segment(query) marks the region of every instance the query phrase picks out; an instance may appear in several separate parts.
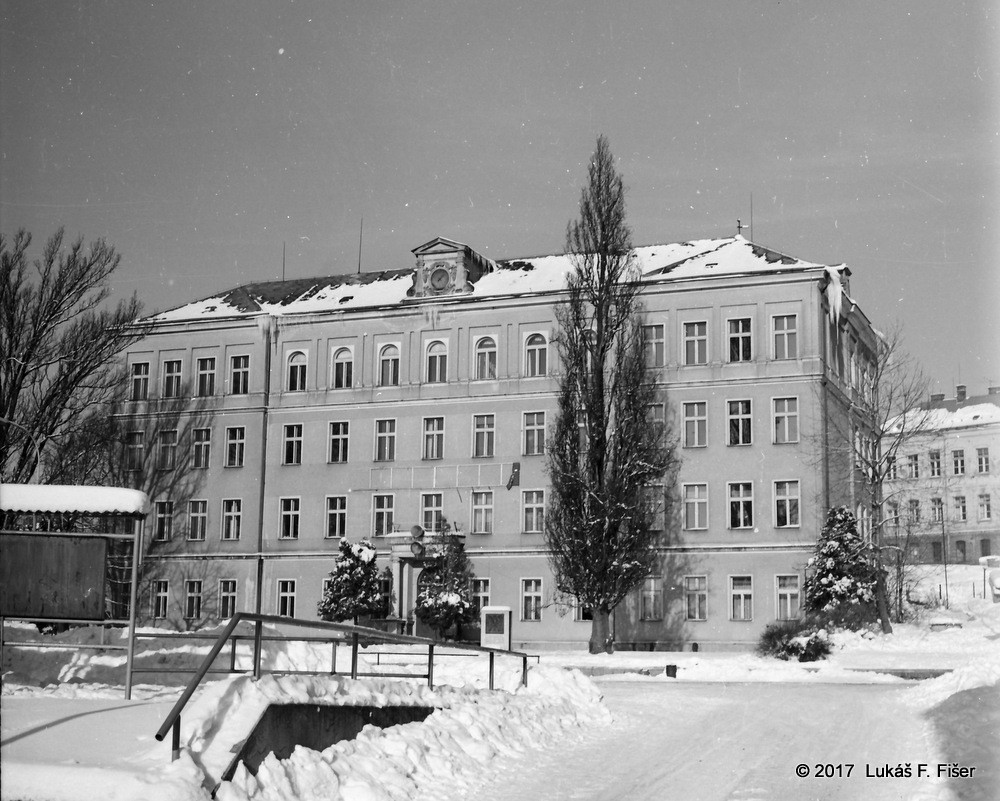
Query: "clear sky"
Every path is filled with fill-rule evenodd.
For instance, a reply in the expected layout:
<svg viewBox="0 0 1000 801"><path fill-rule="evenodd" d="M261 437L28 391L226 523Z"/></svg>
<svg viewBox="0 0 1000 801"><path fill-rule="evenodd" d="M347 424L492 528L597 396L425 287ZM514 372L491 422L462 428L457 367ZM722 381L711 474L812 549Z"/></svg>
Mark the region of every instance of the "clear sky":
<svg viewBox="0 0 1000 801"><path fill-rule="evenodd" d="M410 267L412 249L438 235L463 241L492 258L560 253L598 133L607 134L629 189L629 217L636 245L734 235L739 217L757 242L810 261L849 264L853 294L878 328L901 324L908 349L923 363L937 391L951 393L958 382L977 394L1000 382L1000 1L816 2L677 0L512 3L495 0L368 1L0 0L0 227L7 236L24 226L35 235L35 251L60 224L72 235L107 238L125 256L115 291L137 292L149 310L168 308L249 281L281 277L283 245L288 278L356 271L363 217L363 270Z"/></svg>

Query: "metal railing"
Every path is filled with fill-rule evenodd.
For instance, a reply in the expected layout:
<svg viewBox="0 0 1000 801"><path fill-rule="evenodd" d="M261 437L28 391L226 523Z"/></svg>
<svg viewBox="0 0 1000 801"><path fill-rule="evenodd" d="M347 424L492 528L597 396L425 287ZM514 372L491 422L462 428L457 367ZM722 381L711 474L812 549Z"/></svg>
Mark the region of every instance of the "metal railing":
<svg viewBox="0 0 1000 801"><path fill-rule="evenodd" d="M263 624L270 624L286 627L306 628L341 633L345 638L306 638L284 637L267 639L322 641L332 642L334 648L330 674L336 675L336 646L342 639L351 645L351 678L367 677L412 678L427 679L428 687L433 689L435 646L442 644L426 638L394 633L348 624L239 612L231 618L198 668L155 735L157 741L162 741L170 730L172 759L177 759L180 749L181 714L207 673L240 673L236 668L236 641L253 639L253 675L256 680L262 676ZM417 645L427 647L427 665L425 673L377 672L359 673L359 647L386 643ZM494 690L495 660L496 655L518 657L522 661L521 686L527 686L529 654L460 643L447 643L446 648L485 654L489 655L488 684L490 690ZM232 641L229 670L211 667L228 642ZM244 621L255 623L254 636L235 634L237 626ZM320 674L320 671L271 670L270 673L288 674L297 673Z"/></svg>

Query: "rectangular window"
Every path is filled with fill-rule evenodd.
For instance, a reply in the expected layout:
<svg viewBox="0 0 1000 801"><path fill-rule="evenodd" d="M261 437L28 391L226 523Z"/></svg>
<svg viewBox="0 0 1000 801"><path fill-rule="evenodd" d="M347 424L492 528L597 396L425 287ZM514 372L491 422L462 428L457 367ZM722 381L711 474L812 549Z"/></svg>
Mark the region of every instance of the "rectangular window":
<svg viewBox="0 0 1000 801"><path fill-rule="evenodd" d="M235 615L237 606L237 581L234 579L221 579L219 582L219 620L227 620L231 618Z"/></svg>
<svg viewBox="0 0 1000 801"><path fill-rule="evenodd" d="M302 461L303 429L303 424L289 424L283 426L283 459L282 463L285 465L300 465Z"/></svg>
<svg viewBox="0 0 1000 801"><path fill-rule="evenodd" d="M753 503L752 482L741 483L728 483L729 503L729 527L734 529L741 528L753 528Z"/></svg>
<svg viewBox="0 0 1000 801"><path fill-rule="evenodd" d="M132 366L131 401L142 401L147 400L148 396L149 380L149 370L150 366L148 362L136 362Z"/></svg>
<svg viewBox="0 0 1000 801"><path fill-rule="evenodd" d="M955 520L960 521L967 521L967 513L966 496L955 496L954 500L955 514Z"/></svg>
<svg viewBox="0 0 1000 801"><path fill-rule="evenodd" d="M897 502L889 501L887 504L887 521L889 522L893 529L898 530L899 526L899 506Z"/></svg>
<svg viewBox="0 0 1000 801"><path fill-rule="evenodd" d="M201 580L185 580L185 610L184 617L188 620L196 620L201 618L202 610L202 588L203 584Z"/></svg>
<svg viewBox="0 0 1000 801"><path fill-rule="evenodd" d="M347 496L327 496L326 501L326 514L327 518L326 535L327 538L342 538L346 536L347 511Z"/></svg>
<svg viewBox="0 0 1000 801"><path fill-rule="evenodd" d="M707 403L703 402L683 403L683 413L684 435L683 443L684 447L705 447L707 443Z"/></svg>
<svg viewBox="0 0 1000 801"><path fill-rule="evenodd" d="M445 421L443 417L433 417L431 418L424 418L424 428L423 459L428 460L439 460L443 458L444 440L444 431Z"/></svg>
<svg viewBox="0 0 1000 801"><path fill-rule="evenodd" d="M780 315L773 318L774 334L774 359L779 360L797 359L797 315Z"/></svg>
<svg viewBox="0 0 1000 801"><path fill-rule="evenodd" d="M188 540L202 541L206 539L208 519L208 500L193 500L189 502L189 517Z"/></svg>
<svg viewBox="0 0 1000 801"><path fill-rule="evenodd" d="M480 621L482 609L490 605L490 578L473 578L471 585L471 601L476 622Z"/></svg>
<svg viewBox="0 0 1000 801"><path fill-rule="evenodd" d="M377 494L373 496L373 530L375 536L383 536L391 534L394 529L394 495Z"/></svg>
<svg viewBox="0 0 1000 801"><path fill-rule="evenodd" d="M193 468L206 469L210 466L211 444L211 429L207 428L198 428L193 430Z"/></svg>
<svg viewBox="0 0 1000 801"><path fill-rule="evenodd" d="M329 463L344 463L348 462L349 428L349 423L345 421L341 422L331 422L329 427L330 435Z"/></svg>
<svg viewBox="0 0 1000 801"><path fill-rule="evenodd" d="M886 466L886 477L890 480L896 480L898 476L897 465L897 460L895 456L886 456L885 460ZM866 439L863 443L867 455L873 454L875 452L869 445L869 443Z"/></svg>
<svg viewBox="0 0 1000 801"><path fill-rule="evenodd" d="M135 431L126 433L125 448L125 455L126 469L130 471L139 471L143 469L144 455L144 432L140 431Z"/></svg>
<svg viewBox="0 0 1000 801"><path fill-rule="evenodd" d="M154 540L160 542L167 541L172 538L173 512L173 501L165 500L167 501L156 501L154 505Z"/></svg>
<svg viewBox="0 0 1000 801"><path fill-rule="evenodd" d="M663 616L662 599L662 576L650 576L645 579L641 589L641 620L650 621L662 620Z"/></svg>
<svg viewBox="0 0 1000 801"><path fill-rule="evenodd" d="M394 419L375 420L376 436L376 444L375 461L393 461L395 457L396 423Z"/></svg>
<svg viewBox="0 0 1000 801"><path fill-rule="evenodd" d="M684 576L684 586L686 613L686 619L690 621L702 621L707 620L707 576L702 575L698 576Z"/></svg>
<svg viewBox="0 0 1000 801"><path fill-rule="evenodd" d="M279 499L280 517L280 530L279 537L282 539L298 539L299 534L301 502L299 497L286 497Z"/></svg>
<svg viewBox="0 0 1000 801"><path fill-rule="evenodd" d="M208 357L197 359L197 394L200 398L215 395L215 369L216 361L214 357Z"/></svg>
<svg viewBox="0 0 1000 801"><path fill-rule="evenodd" d="M223 499L222 503L223 515L222 540L239 540L241 533L242 511L242 499Z"/></svg>
<svg viewBox="0 0 1000 801"><path fill-rule="evenodd" d="M910 499L908 502L908 518L909 522L915 524L920 522L921 518L920 501L915 499Z"/></svg>
<svg viewBox="0 0 1000 801"><path fill-rule="evenodd" d="M774 482L775 504L775 523L777 527L799 527L800 513L799 481L778 481Z"/></svg>
<svg viewBox="0 0 1000 801"><path fill-rule="evenodd" d="M683 485L684 509L684 526L686 530L702 530L708 528L708 485L704 483Z"/></svg>
<svg viewBox="0 0 1000 801"><path fill-rule="evenodd" d="M776 608L778 620L792 620L798 618L800 606L799 575L777 575L776 580Z"/></svg>
<svg viewBox="0 0 1000 801"><path fill-rule="evenodd" d="M439 493L425 493L421 495L421 515L422 525L425 531L432 532L442 531L443 527L443 494Z"/></svg>
<svg viewBox="0 0 1000 801"><path fill-rule="evenodd" d="M391 617L393 610L392 602L394 593L393 582L393 578L390 570L385 570L379 574L377 578L378 608L375 614L379 617L384 618Z"/></svg>
<svg viewBox="0 0 1000 801"><path fill-rule="evenodd" d="M493 491L473 491L472 496L472 534L491 534L493 530Z"/></svg>
<svg viewBox="0 0 1000 801"><path fill-rule="evenodd" d="M752 420L750 400L727 401L728 441L728 446L751 445Z"/></svg>
<svg viewBox="0 0 1000 801"><path fill-rule="evenodd" d="M474 433L473 444L473 456L483 458L494 456L495 442L495 416L491 414L473 415Z"/></svg>
<svg viewBox="0 0 1000 801"><path fill-rule="evenodd" d="M645 364L646 368L656 368L663 367L665 363L665 325L644 325L643 333Z"/></svg>
<svg viewBox="0 0 1000 801"><path fill-rule="evenodd" d="M180 397L181 391L181 360L169 360L164 362L163 369L163 398L173 398Z"/></svg>
<svg viewBox="0 0 1000 801"><path fill-rule="evenodd" d="M707 337L707 322L694 322L684 323L683 328L684 365L700 365L707 364L707 350L708 346Z"/></svg>
<svg viewBox="0 0 1000 801"><path fill-rule="evenodd" d="M540 621L542 614L542 581L539 577L530 579L522 579L521 597L522 601L521 608L522 613L521 618L522 621Z"/></svg>
<svg viewBox="0 0 1000 801"><path fill-rule="evenodd" d="M527 490L522 493L523 501L523 511L524 533L542 533L544 529L544 490Z"/></svg>
<svg viewBox="0 0 1000 801"><path fill-rule="evenodd" d="M941 466L941 452L936 450L929 452L930 477L941 477L942 473Z"/></svg>
<svg viewBox="0 0 1000 801"><path fill-rule="evenodd" d="M730 576L731 621L751 621L753 616L752 576Z"/></svg>
<svg viewBox="0 0 1000 801"><path fill-rule="evenodd" d="M167 618L169 598L169 584L167 580L155 580L153 583L153 604L152 617L158 619Z"/></svg>
<svg viewBox="0 0 1000 801"><path fill-rule="evenodd" d="M176 456L178 441L178 431L175 429L160 431L158 438L157 467L162 470L169 470L174 469L176 462Z"/></svg>
<svg viewBox="0 0 1000 801"><path fill-rule="evenodd" d="M728 359L730 363L747 362L752 359L751 338L751 318L738 318L728 320Z"/></svg>
<svg viewBox="0 0 1000 801"><path fill-rule="evenodd" d="M245 427L240 426L226 428L226 467L243 467L245 456Z"/></svg>
<svg viewBox="0 0 1000 801"><path fill-rule="evenodd" d="M959 449L952 452L953 462L953 475L965 475L965 464L964 449Z"/></svg>
<svg viewBox="0 0 1000 801"><path fill-rule="evenodd" d="M939 523L943 521L943 503L941 498L936 497L931 499L931 516L932 522Z"/></svg>
<svg viewBox="0 0 1000 801"><path fill-rule="evenodd" d="M779 444L795 443L799 441L798 398L774 398L774 443Z"/></svg>
<svg viewBox="0 0 1000 801"><path fill-rule="evenodd" d="M231 356L230 361L230 393L234 395L244 395L249 393L249 355L244 354Z"/></svg>
<svg viewBox="0 0 1000 801"><path fill-rule="evenodd" d="M977 448L977 465L978 473L982 474L986 474L990 473L990 467L989 450L987 446L982 448Z"/></svg>
<svg viewBox="0 0 1000 801"><path fill-rule="evenodd" d="M920 477L919 462L919 454L909 454L906 458L906 477L912 479L916 479Z"/></svg>
<svg viewBox="0 0 1000 801"><path fill-rule="evenodd" d="M524 414L524 455L539 455L544 453L545 427L545 412L530 412Z"/></svg>
<svg viewBox="0 0 1000 801"><path fill-rule="evenodd" d="M991 495L986 493L978 495L978 517L980 521L988 521L992 519L991 506Z"/></svg>
<svg viewBox="0 0 1000 801"><path fill-rule="evenodd" d="M296 581L290 579L278 580L278 587L276 609L277 616L291 617L295 617L296 599Z"/></svg>

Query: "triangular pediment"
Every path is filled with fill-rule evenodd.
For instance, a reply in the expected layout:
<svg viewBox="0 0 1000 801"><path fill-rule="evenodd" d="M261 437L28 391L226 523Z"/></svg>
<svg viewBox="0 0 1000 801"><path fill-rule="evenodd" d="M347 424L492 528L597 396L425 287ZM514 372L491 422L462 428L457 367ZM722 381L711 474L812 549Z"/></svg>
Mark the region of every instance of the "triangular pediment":
<svg viewBox="0 0 1000 801"><path fill-rule="evenodd" d="M411 251L414 255L418 256L430 254L454 252L468 250L468 246L462 243L442 237L437 237Z"/></svg>

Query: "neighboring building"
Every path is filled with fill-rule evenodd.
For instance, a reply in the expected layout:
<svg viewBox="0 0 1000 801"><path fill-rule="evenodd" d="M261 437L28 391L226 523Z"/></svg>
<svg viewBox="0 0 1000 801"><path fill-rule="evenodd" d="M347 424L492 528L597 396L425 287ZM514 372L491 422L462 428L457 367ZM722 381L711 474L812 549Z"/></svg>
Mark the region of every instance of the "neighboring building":
<svg viewBox="0 0 1000 801"><path fill-rule="evenodd" d="M987 395L969 397L965 385L958 385L955 399L946 400L943 394L935 395L922 407L929 412L926 432L910 440L897 455L894 480L887 482L885 494L889 524L886 543L897 543L907 551L911 561L976 564L981 557L1000 553L1000 473L996 460L1000 452L1000 387L989 387Z"/></svg>
<svg viewBox="0 0 1000 801"><path fill-rule="evenodd" d="M555 412L558 371L554 306L563 299L568 256L493 262L460 243L438 237L415 250L415 268L251 284L153 316L150 334L126 354L133 382L135 434L126 440L138 465L145 447L188 454L186 497L154 496L146 612L156 622L181 616L191 624L254 608L259 591L262 612L313 618L341 536L372 539L379 551L388 616L410 622L419 576L444 520L462 533L474 567L477 604L511 606L515 646L586 644L590 632L587 612L556 596L542 532L548 493L544 439ZM665 405L650 411L673 424L682 464L674 494L665 494L661 567L614 615L615 636L620 648L743 648L754 644L766 623L798 615L805 566L830 505L856 506L849 453L828 443L829 420L841 417L875 339L870 323L849 296L849 270L796 260L737 237L639 248L649 363L660 370ZM185 392L194 395L200 409L146 443L139 430L160 405ZM428 532L419 545L410 541L415 525Z"/></svg>

